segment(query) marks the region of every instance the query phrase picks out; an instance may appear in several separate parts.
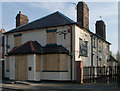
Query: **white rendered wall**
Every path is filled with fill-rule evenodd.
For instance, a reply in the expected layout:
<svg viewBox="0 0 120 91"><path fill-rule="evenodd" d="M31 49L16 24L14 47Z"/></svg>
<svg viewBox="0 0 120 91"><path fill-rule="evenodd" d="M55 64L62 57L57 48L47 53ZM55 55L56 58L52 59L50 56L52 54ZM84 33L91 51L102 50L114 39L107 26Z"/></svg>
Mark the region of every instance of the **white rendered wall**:
<svg viewBox="0 0 120 91"><path fill-rule="evenodd" d="M23 44L28 41L32 40L33 41L37 41L43 46L45 46L47 43L47 34L46 30L53 29L57 29L57 32L60 31L62 31L66 30L70 28L70 26L62 26L58 27L51 28L39 29L33 30L21 32L18 33L22 33L22 44ZM62 35L64 34L60 35L57 33L56 34L57 37L56 42L58 45L62 45L69 50L70 50L70 33L67 33L66 38L67 39L64 39L64 35ZM14 48L14 34L18 34L16 33L11 33L9 34L8 35L8 44L10 45L10 49L9 47L8 52ZM5 35L5 46L7 44L6 42L6 38L7 38ZM6 52L5 50L5 55L6 53ZM6 46L5 49L6 50Z"/></svg>
<svg viewBox="0 0 120 91"><path fill-rule="evenodd" d="M83 66L90 66L91 64L91 39L90 34L86 31L82 29L77 26L75 26L75 61L83 61ZM79 48L80 50L79 45L80 47L79 42L79 38L80 38L84 41L88 41L88 56L87 57L81 56L79 58L79 50L80 52Z"/></svg>
<svg viewBox="0 0 120 91"><path fill-rule="evenodd" d="M10 56L10 72L9 70L10 74L10 78L9 76L10 80L15 80L15 56Z"/></svg>
<svg viewBox="0 0 120 91"><path fill-rule="evenodd" d="M23 32L19 32L22 33L22 44L26 42L31 40L34 41L34 40L39 42L42 46L45 46L47 43L47 34L46 30L53 29L57 29L57 32L60 31L62 31L66 30L70 28L70 26L62 26L58 27L50 28L40 29L32 30ZM35 80L40 80L40 78L42 79L40 75L43 73L40 74L40 72L35 72L35 66L34 68L35 64L35 61L31 61L36 59L33 59L33 56L28 56L28 65L29 63L28 67L31 66L32 66L32 71L28 71L28 79L30 80L34 79ZM68 33L67 32L66 39L64 39L64 35L62 35L64 34L60 35L57 33L56 34L56 43L59 45L61 45L66 48L70 51L70 45L71 47L70 41L71 43L70 37L70 33ZM8 34L8 43L10 47L8 50L8 52L14 48L14 34L17 34L15 33L12 33ZM5 77L9 77L9 72L6 72L6 56L5 58ZM7 41L6 37L7 38L5 35L5 46L7 43L6 39ZM72 66L73 68L73 72L74 70L74 63L73 61L73 66ZM5 47L5 56L6 54L6 45ZM74 28L73 31L74 33ZM74 76L74 71L73 74ZM74 45L74 42L73 43ZM73 49L74 51L74 48ZM69 60L70 62L70 59Z"/></svg>
<svg viewBox="0 0 120 91"><path fill-rule="evenodd" d="M28 41L30 41L30 40L39 42L42 46L45 46L46 44L46 40L47 42L46 37L46 29L36 29L38 30L34 30L23 32L22 33L22 44L23 44Z"/></svg>
<svg viewBox="0 0 120 91"><path fill-rule="evenodd" d="M28 68L31 67L32 69L30 72L28 69L28 80L40 81L40 72L36 72L36 54L30 54L32 55L28 55Z"/></svg>
<svg viewBox="0 0 120 91"><path fill-rule="evenodd" d="M28 55L28 68L31 67L32 69L30 72L28 69L28 80L35 80L35 60L34 56L36 55L31 54L33 55Z"/></svg>
<svg viewBox="0 0 120 91"><path fill-rule="evenodd" d="M107 53L107 49L106 49L108 45L108 44L99 38L94 36L95 37L95 41L96 45L95 43L96 47L94 48L93 46L93 55L94 53L93 60L93 66L98 66L98 63L97 60L98 62L100 57L101 59L101 66L107 66L108 65L107 61L109 58L109 48ZM99 41L101 41L101 46L102 44L101 48L101 51L99 51ZM98 59L97 58L98 55Z"/></svg>

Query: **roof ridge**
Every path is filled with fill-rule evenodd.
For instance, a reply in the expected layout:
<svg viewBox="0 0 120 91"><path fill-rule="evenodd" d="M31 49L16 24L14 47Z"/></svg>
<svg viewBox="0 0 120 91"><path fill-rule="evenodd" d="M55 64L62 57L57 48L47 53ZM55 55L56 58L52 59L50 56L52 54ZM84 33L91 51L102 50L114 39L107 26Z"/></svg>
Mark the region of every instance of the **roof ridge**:
<svg viewBox="0 0 120 91"><path fill-rule="evenodd" d="M26 43L22 44L19 46L15 48L8 52L9 53L15 50L16 50L22 46L28 43L29 42L31 41L27 41Z"/></svg>
<svg viewBox="0 0 120 91"><path fill-rule="evenodd" d="M13 51L16 50L22 46L30 42L31 41L33 41L31 40L29 41L28 41L23 44L22 44L19 46L9 51L8 54Z"/></svg>
<svg viewBox="0 0 120 91"><path fill-rule="evenodd" d="M60 14L62 16L71 22L75 22L74 23L76 22L74 21L62 13L58 11L56 13Z"/></svg>
<svg viewBox="0 0 120 91"><path fill-rule="evenodd" d="M46 15L42 17L32 21L26 24L19 26L8 31L3 34L5 34L13 31L13 30L21 28L28 25L29 24L31 24L38 21L43 19L47 17L55 14L59 14L60 15L70 22L73 23L75 23L75 21L73 21L73 20L69 18L65 15L58 11L54 12L50 14Z"/></svg>
<svg viewBox="0 0 120 91"><path fill-rule="evenodd" d="M6 33L12 31L12 30L17 29L21 27L25 27L24 26L34 22L46 17L55 13L57 13L55 12L53 13L52 13L48 15L44 16L40 18L27 23L27 24L22 25L12 29L4 33Z"/></svg>
<svg viewBox="0 0 120 91"><path fill-rule="evenodd" d="M28 42L30 43L30 48L31 46L32 51L34 51L33 41Z"/></svg>

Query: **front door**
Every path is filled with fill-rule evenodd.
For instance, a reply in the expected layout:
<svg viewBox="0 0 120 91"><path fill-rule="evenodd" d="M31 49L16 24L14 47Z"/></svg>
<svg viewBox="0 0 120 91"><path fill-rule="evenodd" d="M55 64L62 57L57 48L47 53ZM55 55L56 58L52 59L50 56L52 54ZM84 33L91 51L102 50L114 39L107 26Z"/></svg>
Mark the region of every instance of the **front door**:
<svg viewBox="0 0 120 91"><path fill-rule="evenodd" d="M27 70L28 66L27 56L15 56L15 79L18 80L27 80L28 78L28 68Z"/></svg>
<svg viewBox="0 0 120 91"><path fill-rule="evenodd" d="M76 80L81 83L83 83L83 65L82 61L76 61Z"/></svg>

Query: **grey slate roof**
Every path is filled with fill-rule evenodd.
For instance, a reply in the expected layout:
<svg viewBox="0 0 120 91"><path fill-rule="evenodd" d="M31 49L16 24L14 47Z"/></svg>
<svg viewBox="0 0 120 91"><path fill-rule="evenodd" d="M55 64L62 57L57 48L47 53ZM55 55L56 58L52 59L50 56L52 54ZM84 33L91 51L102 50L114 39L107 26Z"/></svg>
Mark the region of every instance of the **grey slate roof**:
<svg viewBox="0 0 120 91"><path fill-rule="evenodd" d="M51 14L47 16L34 21L24 25L20 26L5 33L5 34L9 33L18 32L31 30L36 29L40 29L45 28L58 26L67 25L75 23L74 21L64 15L58 11L56 12Z"/></svg>
<svg viewBox="0 0 120 91"><path fill-rule="evenodd" d="M69 54L69 51L64 47L62 45L52 44L44 46L42 46L36 41L29 41L25 43L20 46L15 48L8 52L8 55L18 55L23 54L21 55L26 54L56 54L54 53L63 54Z"/></svg>
<svg viewBox="0 0 120 91"><path fill-rule="evenodd" d="M98 35L91 32L90 30L86 29L82 26L81 27L81 23L80 22L76 22L72 20L63 14L58 11L56 12L44 17L34 21L24 25L20 26L9 31L4 33L5 34L17 32L27 31L37 29L41 29L45 28L54 27L65 25L76 24L80 27L83 28L88 32L100 38L104 41L109 44L112 44L110 43L102 38L102 37Z"/></svg>
<svg viewBox="0 0 120 91"><path fill-rule="evenodd" d="M110 61L113 61L118 62L118 60L117 60L112 56L110 54Z"/></svg>

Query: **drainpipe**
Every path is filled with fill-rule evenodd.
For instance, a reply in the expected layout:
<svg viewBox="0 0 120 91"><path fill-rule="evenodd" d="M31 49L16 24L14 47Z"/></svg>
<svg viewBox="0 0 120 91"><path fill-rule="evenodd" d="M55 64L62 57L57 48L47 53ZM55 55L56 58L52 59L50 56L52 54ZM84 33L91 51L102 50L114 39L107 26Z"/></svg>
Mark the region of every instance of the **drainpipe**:
<svg viewBox="0 0 120 91"><path fill-rule="evenodd" d="M98 74L98 37L97 39L97 76Z"/></svg>
<svg viewBox="0 0 120 91"><path fill-rule="evenodd" d="M93 36L91 34L91 66L93 66L93 40L92 42Z"/></svg>
<svg viewBox="0 0 120 91"><path fill-rule="evenodd" d="M72 80L72 56L73 58L72 52L73 54L72 49L73 45L72 44L72 37L73 39L72 34L72 26L70 26L71 31L70 34L71 32L70 41L71 45L70 49L71 55L70 54L71 62L71 82Z"/></svg>

